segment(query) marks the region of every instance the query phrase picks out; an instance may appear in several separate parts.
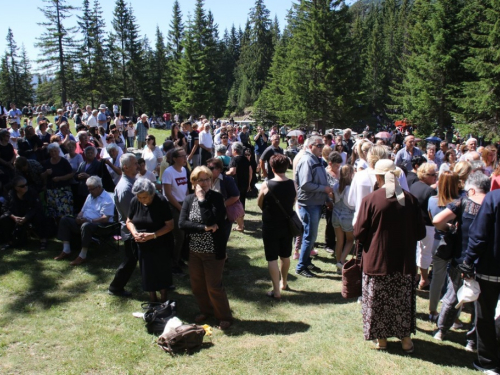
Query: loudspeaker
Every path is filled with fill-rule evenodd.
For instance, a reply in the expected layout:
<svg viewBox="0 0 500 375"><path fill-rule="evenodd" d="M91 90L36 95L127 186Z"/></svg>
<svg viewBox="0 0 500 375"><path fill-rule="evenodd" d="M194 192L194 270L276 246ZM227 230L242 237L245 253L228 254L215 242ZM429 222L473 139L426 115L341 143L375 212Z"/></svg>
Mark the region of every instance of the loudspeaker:
<svg viewBox="0 0 500 375"><path fill-rule="evenodd" d="M121 110L120 114L126 117L132 117L134 113L134 103L133 105L134 99L132 98L122 98L121 103Z"/></svg>

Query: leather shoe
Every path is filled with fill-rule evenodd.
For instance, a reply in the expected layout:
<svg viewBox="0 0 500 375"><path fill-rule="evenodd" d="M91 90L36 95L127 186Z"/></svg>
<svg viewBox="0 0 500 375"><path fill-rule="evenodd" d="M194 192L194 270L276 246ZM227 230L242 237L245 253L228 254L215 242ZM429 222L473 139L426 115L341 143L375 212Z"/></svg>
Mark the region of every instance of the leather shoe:
<svg viewBox="0 0 500 375"><path fill-rule="evenodd" d="M108 294L114 296L125 297L129 297L133 294L132 293L126 290L117 291L113 291L109 289L108 290Z"/></svg>
<svg viewBox="0 0 500 375"><path fill-rule="evenodd" d="M70 256L70 253L65 253L67 252L62 251L58 256L54 257L54 260L62 260Z"/></svg>
<svg viewBox="0 0 500 375"><path fill-rule="evenodd" d="M70 263L70 265L75 266L81 265L82 264L86 262L86 259L82 258L79 255L75 260Z"/></svg>

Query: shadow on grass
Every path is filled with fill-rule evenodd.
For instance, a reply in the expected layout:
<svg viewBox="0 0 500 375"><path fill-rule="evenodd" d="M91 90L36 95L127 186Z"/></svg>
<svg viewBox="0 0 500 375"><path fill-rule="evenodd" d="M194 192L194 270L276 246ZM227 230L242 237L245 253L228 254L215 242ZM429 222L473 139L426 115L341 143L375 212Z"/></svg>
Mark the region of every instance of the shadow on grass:
<svg viewBox="0 0 500 375"><path fill-rule="evenodd" d="M471 369L473 368L472 364L477 355L474 353L467 352L463 349L452 346L435 343L431 341L426 341L414 338L413 340L415 351L411 354L405 353L401 348L400 342L389 342L387 353L389 354L401 356L408 356L437 365L455 367L463 367Z"/></svg>
<svg viewBox="0 0 500 375"><path fill-rule="evenodd" d="M235 320L230 329L224 331L225 335L230 336L240 336L249 333L260 336L273 335L288 335L305 332L310 329L310 325L299 321L291 321L273 322L265 320Z"/></svg>

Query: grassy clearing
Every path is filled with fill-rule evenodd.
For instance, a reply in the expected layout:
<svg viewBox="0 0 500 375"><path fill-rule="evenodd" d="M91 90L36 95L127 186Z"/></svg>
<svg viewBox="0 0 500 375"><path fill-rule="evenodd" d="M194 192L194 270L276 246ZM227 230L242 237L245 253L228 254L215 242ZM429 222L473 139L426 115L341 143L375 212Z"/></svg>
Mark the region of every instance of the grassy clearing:
<svg viewBox="0 0 500 375"><path fill-rule="evenodd" d="M141 320L132 317L132 312L140 310L140 303L148 299L142 290L137 269L127 288L133 292L133 299L121 299L107 295L106 290L121 259L121 255L110 249L94 248L89 249L89 262L77 268L71 267L67 261L57 262L51 259L63 248L57 241L51 241L47 250L39 252L37 243L30 241L28 248L9 250L0 255L0 374L156 374L170 372L196 374L319 374L475 374L471 365L476 356L463 350L465 331L451 332L450 341L440 342L432 339L433 326L425 320L427 313L427 298L425 294L418 298L418 332L414 338L415 354L405 355L396 339L389 342L387 354L372 350L372 343L363 341L360 307L355 301L344 300L340 295L341 282L330 255L321 250L315 263L325 271L315 279L305 279L290 275L290 291L283 293L283 302L275 303L264 295L271 288L261 238L261 216L255 200L249 200L245 234L233 233L229 245L230 261L223 277L236 321L226 333L214 329L212 345L190 355L180 355L173 358L155 345L155 337L147 333ZM181 320L191 323L197 311L187 277L174 279L178 289L169 295L178 302L178 314ZM323 239L324 220L322 220L318 241ZM154 131L161 139L166 132Z"/></svg>

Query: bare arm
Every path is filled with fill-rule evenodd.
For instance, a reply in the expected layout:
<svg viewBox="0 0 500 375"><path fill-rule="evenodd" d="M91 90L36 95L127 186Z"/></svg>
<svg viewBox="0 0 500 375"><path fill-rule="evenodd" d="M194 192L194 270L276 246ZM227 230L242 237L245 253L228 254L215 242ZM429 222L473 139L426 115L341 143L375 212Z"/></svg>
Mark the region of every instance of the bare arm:
<svg viewBox="0 0 500 375"><path fill-rule="evenodd" d="M447 231L449 228L448 222L453 220L457 217L456 216L449 208L445 209L435 216L432 222L435 227L439 230L443 231Z"/></svg>
<svg viewBox="0 0 500 375"><path fill-rule="evenodd" d="M259 192L257 203L260 209L262 210L263 208L263 203L264 197L267 193L268 191L267 182L263 182L261 188Z"/></svg>

